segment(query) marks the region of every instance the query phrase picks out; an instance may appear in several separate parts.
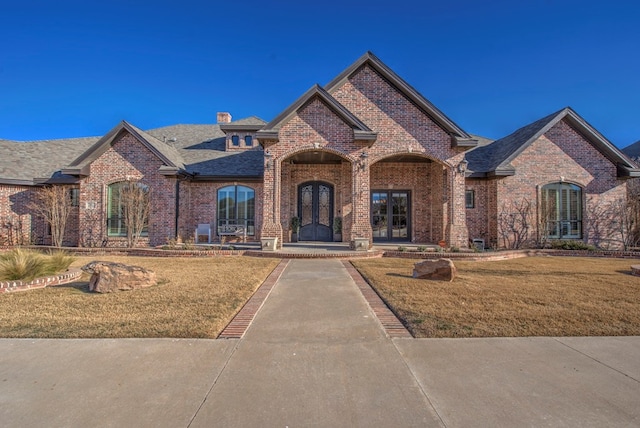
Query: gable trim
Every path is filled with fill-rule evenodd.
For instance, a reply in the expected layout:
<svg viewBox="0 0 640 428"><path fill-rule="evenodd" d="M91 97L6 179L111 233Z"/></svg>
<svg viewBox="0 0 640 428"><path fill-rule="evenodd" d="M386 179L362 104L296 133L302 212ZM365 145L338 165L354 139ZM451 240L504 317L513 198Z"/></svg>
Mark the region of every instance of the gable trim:
<svg viewBox="0 0 640 428"><path fill-rule="evenodd" d="M377 134L369 128L358 118L330 95L325 89L316 84L307 91L286 109L275 118L255 134L262 145L267 141L278 141L279 128L315 98L317 98L342 120L351 127L354 133L354 140L359 141L363 141L372 144L377 138Z"/></svg>
<svg viewBox="0 0 640 428"><path fill-rule="evenodd" d="M181 168L169 159L156 148L154 142L149 138L144 137L139 130L127 122L123 120L115 127L86 151L72 162L69 166L61 169L62 174L78 175L85 176L89 174L89 165L107 151L118 138L125 133L129 133L139 142L143 145L168 167L179 169Z"/></svg>
<svg viewBox="0 0 640 428"><path fill-rule="evenodd" d="M368 51L351 65L325 86L327 92L332 93L340 87L352 76L367 64L379 74L451 136L452 143L452 147L476 147L479 141L466 132L450 119L440 110L386 65L370 51Z"/></svg>
<svg viewBox="0 0 640 428"><path fill-rule="evenodd" d="M618 149L601 134L570 107L566 107L560 111L553 117L540 129L526 141L522 144L497 166L494 171L490 171L490 174L495 174L500 170L504 170L510 168L511 162L533 143L561 121L566 119L568 124L577 132L583 136L593 147L617 167L617 178L632 177L640 176L640 170Z"/></svg>

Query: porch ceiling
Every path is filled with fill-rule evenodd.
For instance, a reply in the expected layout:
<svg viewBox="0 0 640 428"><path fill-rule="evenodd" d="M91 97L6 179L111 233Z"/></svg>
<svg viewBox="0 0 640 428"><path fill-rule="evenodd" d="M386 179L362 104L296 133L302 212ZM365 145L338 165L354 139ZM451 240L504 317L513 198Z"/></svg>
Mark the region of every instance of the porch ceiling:
<svg viewBox="0 0 640 428"><path fill-rule="evenodd" d="M332 153L318 150L319 151L312 151L299 153L294 155L290 157L286 160L294 164L340 164L344 159L339 156Z"/></svg>
<svg viewBox="0 0 640 428"><path fill-rule="evenodd" d="M410 154L401 154L385 158L379 161L379 163L385 163L385 162L389 163L393 162L394 163L430 163L433 161L428 158L422 156Z"/></svg>

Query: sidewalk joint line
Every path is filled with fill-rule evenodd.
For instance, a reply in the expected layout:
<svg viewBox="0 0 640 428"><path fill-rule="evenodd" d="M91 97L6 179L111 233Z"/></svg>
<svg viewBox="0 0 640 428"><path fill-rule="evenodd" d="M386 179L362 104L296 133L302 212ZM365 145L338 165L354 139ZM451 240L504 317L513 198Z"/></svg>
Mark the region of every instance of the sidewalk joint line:
<svg viewBox="0 0 640 428"><path fill-rule="evenodd" d="M591 360L600 364L638 383L640 383L640 380L635 378L632 376L603 362L592 356L584 352L577 349L562 341L562 337L554 337L553 339L559 343L572 350L586 357Z"/></svg>

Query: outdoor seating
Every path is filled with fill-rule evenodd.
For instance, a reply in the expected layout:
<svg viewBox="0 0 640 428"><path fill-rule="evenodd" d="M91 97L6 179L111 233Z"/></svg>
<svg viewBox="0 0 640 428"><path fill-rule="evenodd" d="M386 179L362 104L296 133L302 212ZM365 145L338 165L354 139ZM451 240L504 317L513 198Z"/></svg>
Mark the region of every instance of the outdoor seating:
<svg viewBox="0 0 640 428"><path fill-rule="evenodd" d="M211 225L209 224L198 224L196 229L195 232L195 237L194 241L196 244L200 242L199 239L200 237L207 236L207 243L211 243Z"/></svg>

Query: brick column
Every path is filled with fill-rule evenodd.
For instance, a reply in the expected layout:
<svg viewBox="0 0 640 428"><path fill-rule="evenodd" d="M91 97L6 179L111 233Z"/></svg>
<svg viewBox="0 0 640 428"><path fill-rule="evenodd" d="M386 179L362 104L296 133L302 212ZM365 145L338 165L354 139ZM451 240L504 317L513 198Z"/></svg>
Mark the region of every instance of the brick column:
<svg viewBox="0 0 640 428"><path fill-rule="evenodd" d="M372 242L372 232L370 216L370 174L369 163L367 159L361 160L352 163L352 187L353 191L352 206L352 219L350 239L350 246L355 249L355 242L356 238L366 238L371 246Z"/></svg>
<svg viewBox="0 0 640 428"><path fill-rule="evenodd" d="M449 189L449 220L447 230L447 234L449 245L464 248L468 248L468 231L466 223L465 190L465 175L457 171L456 167L452 167L447 169L447 178L450 184Z"/></svg>
<svg viewBox="0 0 640 428"><path fill-rule="evenodd" d="M274 159L265 158L263 197L263 223L260 238L278 238L277 244L278 248L282 248L283 231L280 222L280 215L281 169L281 164L279 160L274 157Z"/></svg>

